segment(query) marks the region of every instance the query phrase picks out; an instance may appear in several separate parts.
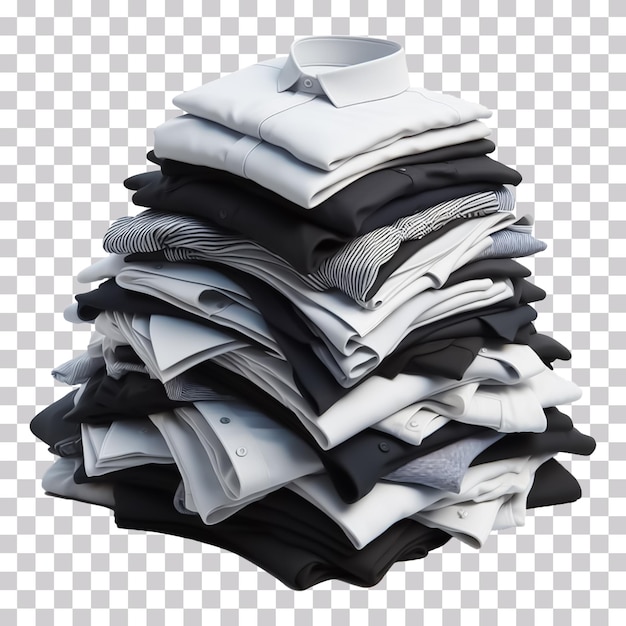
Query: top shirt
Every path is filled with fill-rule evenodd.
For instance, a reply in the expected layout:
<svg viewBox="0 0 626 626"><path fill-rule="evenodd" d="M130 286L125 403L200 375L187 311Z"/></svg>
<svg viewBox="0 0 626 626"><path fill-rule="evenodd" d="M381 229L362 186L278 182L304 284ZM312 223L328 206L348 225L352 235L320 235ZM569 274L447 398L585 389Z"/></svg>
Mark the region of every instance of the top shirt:
<svg viewBox="0 0 626 626"><path fill-rule="evenodd" d="M410 87L404 51L396 42L377 39L352 37L310 37L293 42L288 57L264 61L174 97L174 104L185 111L246 135L285 149L301 161L327 171L334 170L356 155L375 151L402 139L430 130L450 127L490 116L490 111L481 105L464 101L453 96Z"/></svg>

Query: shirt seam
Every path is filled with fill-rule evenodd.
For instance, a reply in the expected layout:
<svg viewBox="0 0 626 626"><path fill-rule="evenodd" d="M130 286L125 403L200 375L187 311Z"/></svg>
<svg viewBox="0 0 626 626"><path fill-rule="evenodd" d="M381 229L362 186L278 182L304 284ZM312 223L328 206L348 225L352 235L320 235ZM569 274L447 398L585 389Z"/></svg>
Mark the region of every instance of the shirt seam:
<svg viewBox="0 0 626 626"><path fill-rule="evenodd" d="M405 91L410 91L414 93L418 94L425 99L439 105L445 106L450 109L456 114L457 118L456 126L461 123L461 115L459 110L455 107L445 102L440 101L428 96L421 91L408 89Z"/></svg>
<svg viewBox="0 0 626 626"><path fill-rule="evenodd" d="M309 103L318 97L314 94L312 97L302 102L297 103L282 109L273 113L265 118L258 124L257 131L259 138L266 142L271 143L271 142L262 136L262 127L264 123L270 119L287 111Z"/></svg>

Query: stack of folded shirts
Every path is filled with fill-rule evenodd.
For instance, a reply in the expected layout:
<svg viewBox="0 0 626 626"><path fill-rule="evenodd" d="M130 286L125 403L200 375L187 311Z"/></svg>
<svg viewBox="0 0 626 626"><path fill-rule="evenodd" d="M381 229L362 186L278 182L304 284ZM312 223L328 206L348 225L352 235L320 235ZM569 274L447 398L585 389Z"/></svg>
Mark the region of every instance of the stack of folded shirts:
<svg viewBox="0 0 626 626"><path fill-rule="evenodd" d="M366 587L377 583L395 562L421 558L453 537L479 548L492 530L523 525L527 508L574 501L581 495L577 481L554 457L560 452L589 455L596 444L556 408L580 398L580 389L551 369L554 360L571 358L568 349L535 329L533 304L547 294L528 280L530 272L514 259L546 249L532 234L532 218L514 215L514 187L522 181L519 173L486 155L496 149L482 120L491 114L483 106L409 86L404 52L391 41L346 37L314 37L294 42L288 57L263 62L177 96L173 102L185 113L157 127L151 160L159 169L131 177L125 183L144 212L114 221L104 238L105 257L77 275L81 283L102 282L65 311L67 320L95 324L87 352L52 371L57 380L80 386L33 418L32 429L59 458L43 478L49 493L111 507L118 526L181 535L231 550L259 565L292 588L302 589L332 577Z"/></svg>

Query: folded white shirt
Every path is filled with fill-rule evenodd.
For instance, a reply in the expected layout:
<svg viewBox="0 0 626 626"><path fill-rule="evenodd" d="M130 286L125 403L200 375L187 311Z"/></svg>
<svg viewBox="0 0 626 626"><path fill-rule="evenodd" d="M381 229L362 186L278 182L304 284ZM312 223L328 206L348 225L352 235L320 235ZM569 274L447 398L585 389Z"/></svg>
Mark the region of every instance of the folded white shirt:
<svg viewBox="0 0 626 626"><path fill-rule="evenodd" d="M372 425L371 427L394 436L413 445L420 445L424 438L436 431L450 421L450 419L423 407L423 402L417 402L402 408L386 418ZM458 390L460 391L465 387L472 388L478 383L468 383Z"/></svg>
<svg viewBox="0 0 626 626"><path fill-rule="evenodd" d="M100 476L115 471L152 463L163 464L170 464L174 462L170 452L161 434L148 419L137 418L114 421L110 425L81 424L81 434L83 445L83 452L85 473L89 476Z"/></svg>
<svg viewBox="0 0 626 626"><path fill-rule="evenodd" d="M122 345L130 345L140 357L152 377L157 378L162 382L167 382L198 364L231 350L235 350L248 346L244 341L234 340L231 336L216 329L179 318L155 315L151 316L134 315L113 311L103 311L96 319L96 328L105 333L119 332L123 340L118 342ZM104 357L109 371L109 364L115 363L117 359L113 352Z"/></svg>
<svg viewBox="0 0 626 626"><path fill-rule="evenodd" d="M488 501L510 494L525 491L532 482L535 469L553 455L542 455L533 457L520 457L482 464L469 468L463 480L460 493L446 492L430 487L386 482L380 482L366 495L355 503L348 505L340 499L327 476L322 474L304 477L289 485L290 489L316 506L334 520L344 531L354 546L361 549L398 521L424 511L436 509L472 500L478 502ZM487 517L479 519L471 518L483 529L491 528L494 520ZM463 517L459 517L460 529L463 529ZM480 530L480 535L484 535L484 530Z"/></svg>
<svg viewBox="0 0 626 626"><path fill-rule="evenodd" d="M176 96L173 103L185 111L286 150L297 159L326 171L337 169L359 155L366 153L374 158L384 149L430 130L450 127L492 115L486 107L450 95L409 86L407 69L402 50L395 42L374 39L339 37L311 38L294 42L289 56L265 60ZM308 73L307 80L319 86L319 93L314 93L292 74L303 60ZM346 83L356 71L361 75L337 97L338 84ZM378 56L379 51L399 47L392 55ZM375 83L378 93L374 94L369 84L365 93L364 84ZM375 71L381 64L388 64L388 71ZM402 83L388 86L392 76Z"/></svg>
<svg viewBox="0 0 626 626"><path fill-rule="evenodd" d="M198 402L189 407L181 407L174 410L174 414L190 426L204 448L204 457L197 459L198 464L210 463L225 493L234 501L272 491L295 479L308 474L323 471L323 466L318 456L302 438L262 413L239 401ZM201 488L193 486L194 494Z"/></svg>
<svg viewBox="0 0 626 626"><path fill-rule="evenodd" d="M164 438L180 472L184 486L185 500L184 505L187 510L198 513L205 524L214 524L226 519L249 503L262 497L264 493L234 501L224 492L200 442L190 426L170 412L154 413L149 416ZM194 491L194 486L202 488Z"/></svg>
<svg viewBox="0 0 626 626"><path fill-rule="evenodd" d="M214 269L194 264L162 263L124 263L118 265L119 270L115 276L117 284L122 288L154 296L178 308L212 321L224 327L238 331L271 350L280 353L275 341L267 324L244 290L233 281Z"/></svg>
<svg viewBox="0 0 626 626"><path fill-rule="evenodd" d="M474 424L492 428L501 432L543 432L546 427L546 419L543 409L570 403L579 399L582 393L580 388L573 382L560 377L555 371L547 369L521 383L510 386L482 384L477 383L431 396L421 404L432 411L468 424Z"/></svg>
<svg viewBox="0 0 626 626"><path fill-rule="evenodd" d="M427 526L440 529L473 548L478 549L482 547L493 530L520 526L524 524L525 518L527 494L532 486L532 480L527 489L520 492L501 496L492 500L478 502L470 501L452 505L431 511L425 511L412 515L411 518Z"/></svg>
<svg viewBox="0 0 626 626"><path fill-rule="evenodd" d="M266 188L305 208L313 208L364 175L378 170L405 164L408 156L431 150L487 137L492 131L480 121L472 121L456 126L428 131L397 141L374 152L359 154L331 171L325 171L301 161L284 149L204 119L190 115L184 115L168 120L154 130L154 151L156 156L223 170L254 181Z"/></svg>
<svg viewBox="0 0 626 626"><path fill-rule="evenodd" d="M503 433L524 432L544 432L546 427L544 408L571 403L581 397L581 389L574 383L546 368L540 372L515 385L493 385L483 382L474 382L435 394L424 400L413 404L375 424L371 427L418 446L424 435L423 431L450 419L491 428Z"/></svg>

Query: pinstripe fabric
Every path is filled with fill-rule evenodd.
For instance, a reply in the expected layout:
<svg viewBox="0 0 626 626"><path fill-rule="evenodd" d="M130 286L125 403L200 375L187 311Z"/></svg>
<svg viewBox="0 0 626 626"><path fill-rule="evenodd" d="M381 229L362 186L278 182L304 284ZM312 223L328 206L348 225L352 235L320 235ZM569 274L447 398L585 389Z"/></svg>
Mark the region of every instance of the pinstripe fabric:
<svg viewBox="0 0 626 626"><path fill-rule="evenodd" d="M491 234L492 244L485 250L476 257L476 259L497 258L516 258L533 255L546 249L547 245L546 243L525 232L519 232L509 227Z"/></svg>
<svg viewBox="0 0 626 626"><path fill-rule="evenodd" d="M255 243L229 234L208 222L187 216L164 213L150 209L135 217L121 217L111 226L104 237L103 244L107 252L121 254L163 251L168 261L210 260L245 269L241 264L262 262L281 266L312 289L319 291L337 288L359 303L365 301L382 265L391 260L403 242L418 239L456 219L476 218L499 211L511 211L514 206L514 196L505 186L499 190L475 194L443 203L417 214L399 219L391 225L373 231L346 244L337 254L325 261L315 273L304 275L299 273L284 260Z"/></svg>
<svg viewBox="0 0 626 626"><path fill-rule="evenodd" d="M79 384L87 382L95 373L105 365L103 357L92 357L89 353L85 352L77 357L61 364L55 367L50 374L59 382L71 385Z"/></svg>
<svg viewBox="0 0 626 626"><path fill-rule="evenodd" d="M390 226L381 228L349 242L334 256L323 262L316 273L309 275L313 287L321 291L336 286L354 300L365 300L365 295L374 283L380 267L392 258L404 241L420 239L455 219L480 217L498 211L512 211L514 207L514 197L506 187L498 191L475 194L445 202L419 213L399 219ZM363 285L368 288L363 291Z"/></svg>
<svg viewBox="0 0 626 626"><path fill-rule="evenodd" d="M194 402L203 401L221 401L228 400L229 396L215 391L206 384L194 379L192 375L185 373L163 383L167 395L170 400Z"/></svg>

